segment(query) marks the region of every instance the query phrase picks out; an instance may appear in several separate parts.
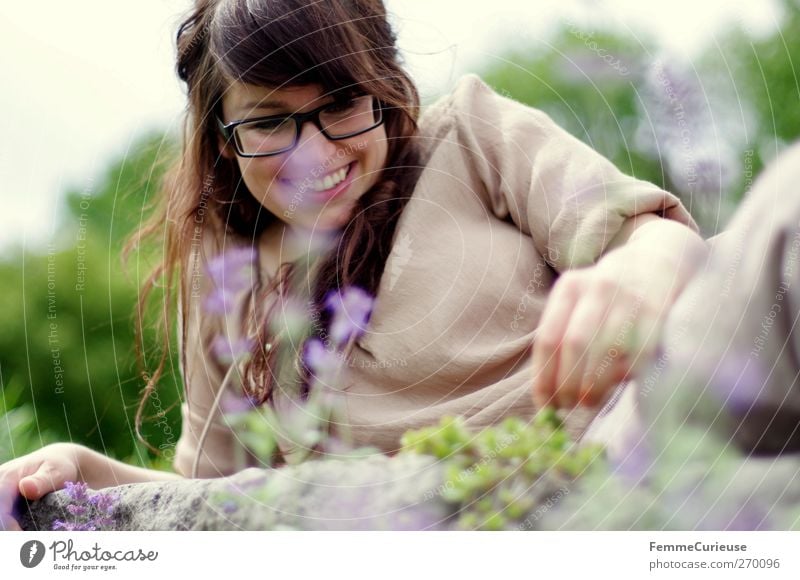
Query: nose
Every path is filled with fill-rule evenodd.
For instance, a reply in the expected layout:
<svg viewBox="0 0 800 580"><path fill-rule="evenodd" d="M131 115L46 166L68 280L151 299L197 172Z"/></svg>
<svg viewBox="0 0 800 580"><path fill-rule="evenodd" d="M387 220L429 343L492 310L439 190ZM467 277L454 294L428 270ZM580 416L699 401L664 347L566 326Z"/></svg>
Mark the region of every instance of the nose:
<svg viewBox="0 0 800 580"><path fill-rule="evenodd" d="M291 153L291 163L295 165L295 169L304 168L306 172L310 172L314 167L326 167L330 160L334 158L337 148L336 143L328 139L313 122L307 122L302 125L297 147Z"/></svg>

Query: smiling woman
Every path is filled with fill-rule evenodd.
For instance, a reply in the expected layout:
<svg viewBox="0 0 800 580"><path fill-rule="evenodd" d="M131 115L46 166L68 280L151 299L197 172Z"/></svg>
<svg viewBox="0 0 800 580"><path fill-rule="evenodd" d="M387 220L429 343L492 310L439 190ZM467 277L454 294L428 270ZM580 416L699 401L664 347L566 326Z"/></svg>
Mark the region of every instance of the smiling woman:
<svg viewBox="0 0 800 580"><path fill-rule="evenodd" d="M189 86L191 139L175 179L170 211L195 227L202 176L215 175L211 220L205 220L203 244L192 244L179 219L171 235L166 270L177 267L181 281L193 261L222 253L226 245L251 245L258 250L258 263L246 311L221 325L213 323L203 311L203 296L212 290L209 282L195 295L181 294L183 367L187 396L183 430L174 465L183 474L219 475L233 471L236 442L217 412L227 368L213 357L214 336L228 333L231 345L247 334L254 346L243 367L245 395L258 404L278 405L280 361L299 357L301 346L288 343L277 320L300 253L286 243L291 233L325 231L335 242L317 265L309 309L318 334L326 332L323 298L333 289L356 285L377 299L367 332L346 354L349 365L344 388L348 426L357 444L370 444L392 454L405 430L435 423L444 414L465 416L467 426L479 429L510 415L530 416L544 404L598 403L652 347L652 340L614 346L620 327L650 337L694 268L698 239L691 219L675 197L650 184L623 175L606 160L565 133L545 115L500 96L474 76L468 76L417 121L418 105L414 85L400 66L393 36L381 2L256 4L234 1L201 2L179 32L179 72ZM608 253L609 259L553 288L558 274L594 264ZM580 434L594 411L575 412L568 425ZM597 329L596 349L577 348L590 343L576 332ZM628 321L631 303L643 314L641 326ZM621 353L608 364L601 355L610 345ZM671 254L686 249L693 259L676 263ZM564 335L575 348L555 349ZM525 316L519 316L520 296L525 297ZM669 252L653 251L656 238ZM646 301L633 295L650 288ZM597 316L588 324L579 324L589 313Z"/></svg>

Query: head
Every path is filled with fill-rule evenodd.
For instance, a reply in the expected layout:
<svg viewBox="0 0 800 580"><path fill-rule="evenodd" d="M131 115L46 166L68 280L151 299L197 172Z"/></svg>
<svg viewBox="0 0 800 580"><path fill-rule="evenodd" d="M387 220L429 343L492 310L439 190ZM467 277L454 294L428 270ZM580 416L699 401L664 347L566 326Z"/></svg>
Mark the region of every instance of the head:
<svg viewBox="0 0 800 580"><path fill-rule="evenodd" d="M339 237L334 250L319 261L312 296L318 305L329 290L355 284L375 294L389 251L395 226L419 173L419 154L414 139L419 103L416 87L401 66L394 35L381 0L196 0L194 9L180 26L177 35L177 73L187 88L188 104L181 159L164 181L164 208L138 236L166 231L164 261L145 284L142 300L166 277L166 288L177 278L179 298L185 306L190 299L190 263L195 249L199 226L205 236L254 244L264 229L285 224L332 231ZM345 102L357 95L373 96L380 110L374 127L353 136L335 134L324 114L304 118L292 146L268 156L244 157L229 129L237 123L263 117L300 115ZM264 355L263 344L277 342L269 333L271 313L266 312L248 368L248 377L271 377L278 347ZM291 274L291 263L271 285L254 289L264 296L284 289ZM251 396L269 401L272 386L254 378ZM158 369L149 377L139 416L161 373L167 348ZM163 343L167 342L169 324L164 328Z"/></svg>
<svg viewBox="0 0 800 580"><path fill-rule="evenodd" d="M418 98L414 85L400 65L394 37L381 0L362 0L307 2L300 0L261 1L235 0L199 0L196 12L181 27L178 37L178 73L188 84L190 145L200 171L217 176L214 194L226 224L249 237L271 222L329 229L344 227L360 199L386 177L385 169L402 156L408 137L414 132ZM221 133L218 120L227 125L248 119L308 112L331 102L343 101L355 94L373 95L381 105L382 123L371 130L348 139L330 140L313 121L303 123L294 148L272 156L244 157L237 152L236 143ZM342 168L348 170L346 191L316 191L328 175L334 181Z"/></svg>
<svg viewBox="0 0 800 580"><path fill-rule="evenodd" d="M235 161L246 189L266 211L291 226L299 226L305 230L338 229L345 225L358 200L377 183L386 164L388 144L379 101L371 95L328 94L318 85L278 88L267 88L233 81L222 98L220 122L224 134L221 138L221 155Z"/></svg>

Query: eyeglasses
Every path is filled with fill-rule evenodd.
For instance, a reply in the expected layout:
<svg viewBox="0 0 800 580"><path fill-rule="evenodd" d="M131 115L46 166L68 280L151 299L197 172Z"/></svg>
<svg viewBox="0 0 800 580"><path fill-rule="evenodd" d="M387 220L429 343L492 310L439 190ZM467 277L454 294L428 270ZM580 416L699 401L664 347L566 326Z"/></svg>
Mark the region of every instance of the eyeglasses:
<svg viewBox="0 0 800 580"><path fill-rule="evenodd" d="M244 157L261 157L275 155L289 151L297 145L303 125L307 122L313 122L327 139L334 140L342 140L362 134L375 128L383 123L383 113L381 104L377 97L370 95L360 95L326 104L306 113L296 113L289 115L277 115L237 121L226 124L217 116L218 127L225 139L233 141L238 155Z"/></svg>

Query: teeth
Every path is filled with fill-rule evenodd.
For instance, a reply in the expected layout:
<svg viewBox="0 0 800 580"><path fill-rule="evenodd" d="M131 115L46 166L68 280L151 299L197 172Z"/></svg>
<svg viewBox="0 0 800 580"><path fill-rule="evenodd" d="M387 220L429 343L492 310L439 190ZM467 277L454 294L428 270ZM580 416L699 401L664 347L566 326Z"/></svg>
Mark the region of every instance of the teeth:
<svg viewBox="0 0 800 580"><path fill-rule="evenodd" d="M310 187L313 191L320 192L330 189L343 181L347 174L347 167L346 167L324 177L324 179L316 179L310 182ZM293 182L293 185L299 189L301 189L309 187L309 182Z"/></svg>

